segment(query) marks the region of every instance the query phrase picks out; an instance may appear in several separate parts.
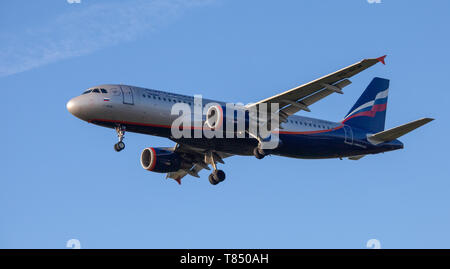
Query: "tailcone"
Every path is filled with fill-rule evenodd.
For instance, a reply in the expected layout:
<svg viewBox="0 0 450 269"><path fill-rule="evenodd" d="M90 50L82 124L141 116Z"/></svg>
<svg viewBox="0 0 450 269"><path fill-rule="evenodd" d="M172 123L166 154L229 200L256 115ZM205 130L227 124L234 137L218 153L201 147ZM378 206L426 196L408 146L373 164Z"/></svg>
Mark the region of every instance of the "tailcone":
<svg viewBox="0 0 450 269"><path fill-rule="evenodd" d="M394 140L386 143L386 147L390 150L397 150L402 149L404 148L404 144L400 141L398 140Z"/></svg>

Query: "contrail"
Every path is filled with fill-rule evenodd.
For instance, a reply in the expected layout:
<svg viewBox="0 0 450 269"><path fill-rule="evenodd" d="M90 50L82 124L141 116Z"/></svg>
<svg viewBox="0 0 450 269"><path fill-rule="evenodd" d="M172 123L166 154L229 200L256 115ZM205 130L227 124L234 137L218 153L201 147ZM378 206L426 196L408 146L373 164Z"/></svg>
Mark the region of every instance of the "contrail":
<svg viewBox="0 0 450 269"><path fill-rule="evenodd" d="M19 33L0 33L0 77L11 75L65 59L88 54L103 48L115 45L124 42L135 40L178 18L186 9L207 5L214 1L208 0L161 0L147 1L138 0L109 3L102 3L90 5L85 8L79 7L75 10L58 16L43 24L32 26Z"/></svg>

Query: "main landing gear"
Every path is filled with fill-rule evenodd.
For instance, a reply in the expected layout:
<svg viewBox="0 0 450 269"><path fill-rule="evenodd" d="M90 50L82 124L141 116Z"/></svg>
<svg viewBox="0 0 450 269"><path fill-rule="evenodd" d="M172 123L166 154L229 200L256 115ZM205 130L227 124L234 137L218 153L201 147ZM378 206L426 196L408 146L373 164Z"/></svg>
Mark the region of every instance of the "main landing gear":
<svg viewBox="0 0 450 269"><path fill-rule="evenodd" d="M119 125L118 124L115 128L115 129L117 133L118 139L119 137L119 142L114 145L114 148L116 152L120 152L121 151L125 148L125 144L123 141L125 133L125 126Z"/></svg>
<svg viewBox="0 0 450 269"><path fill-rule="evenodd" d="M267 149L263 149L263 143L261 142L259 142L257 148L256 146L253 150L253 155L258 159L262 159L266 156L271 154L271 150Z"/></svg>
<svg viewBox="0 0 450 269"><path fill-rule="evenodd" d="M209 181L212 185L216 185L221 182L225 180L225 174L223 170L214 170L209 176Z"/></svg>
<svg viewBox="0 0 450 269"><path fill-rule="evenodd" d="M266 152L262 149L258 147L255 147L253 151L254 156L258 159L262 159L267 155Z"/></svg>
<svg viewBox="0 0 450 269"><path fill-rule="evenodd" d="M260 136L253 134L250 132L248 132L249 136L255 138L258 142L258 146L253 149L253 155L258 159L263 159L265 156L270 154L271 153L267 150L264 150L262 147L263 143L264 143L262 138Z"/></svg>
<svg viewBox="0 0 450 269"><path fill-rule="evenodd" d="M222 170L217 169L217 162L224 163L222 159L217 153L213 152L208 152L205 156L205 162L212 165L213 169L213 171L209 176L209 181L212 185L216 185L225 180L226 176L224 171Z"/></svg>

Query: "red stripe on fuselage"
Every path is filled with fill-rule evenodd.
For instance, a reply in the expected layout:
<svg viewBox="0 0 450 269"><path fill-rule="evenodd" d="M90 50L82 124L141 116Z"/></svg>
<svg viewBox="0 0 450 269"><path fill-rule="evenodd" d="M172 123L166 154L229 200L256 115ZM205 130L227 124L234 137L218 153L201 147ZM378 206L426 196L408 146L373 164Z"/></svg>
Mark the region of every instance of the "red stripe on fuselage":
<svg viewBox="0 0 450 269"><path fill-rule="evenodd" d="M171 126L167 125L149 124L134 122L123 121L115 120L97 119L92 119L87 122L91 123L97 121L104 122L117 123L121 124L136 125L142 126L157 127L167 128L171 128Z"/></svg>
<svg viewBox="0 0 450 269"><path fill-rule="evenodd" d="M87 121L90 123L97 121L102 122L106 122L132 125L145 126L152 127L167 128L171 128L171 126L167 125L150 124L146 123L131 122L125 121L110 120L100 119L94 119ZM333 128L324 130L308 131L297 132L295 131L278 131L278 133L281 134L303 134L307 135L308 134L315 134L329 132L337 130L343 127L343 125ZM191 125L190 129L202 129L202 127L192 127ZM276 134L277 131L272 131Z"/></svg>
<svg viewBox="0 0 450 269"><path fill-rule="evenodd" d="M132 122L115 120L97 119L92 119L87 121L90 123L95 122L95 121L104 122L117 123L119 124L132 125L144 126L151 127L170 128L169 129L172 127L169 125L150 124L146 123ZM207 127L200 127L190 126L188 127L182 127L182 129L192 129L190 130L199 129L210 129L211 131L211 128Z"/></svg>

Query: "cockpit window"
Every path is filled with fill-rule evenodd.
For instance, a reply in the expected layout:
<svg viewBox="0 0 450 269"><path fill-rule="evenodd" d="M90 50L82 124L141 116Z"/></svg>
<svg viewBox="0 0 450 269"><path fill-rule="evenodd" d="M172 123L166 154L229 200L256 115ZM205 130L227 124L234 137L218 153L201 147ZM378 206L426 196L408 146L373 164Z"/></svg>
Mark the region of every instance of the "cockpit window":
<svg viewBox="0 0 450 269"><path fill-rule="evenodd" d="M100 89L102 93L105 93L106 95L107 91L108 90L101 88L103 89Z"/></svg>
<svg viewBox="0 0 450 269"><path fill-rule="evenodd" d="M92 92L95 93L100 93L99 89L93 89Z"/></svg>
<svg viewBox="0 0 450 269"><path fill-rule="evenodd" d="M83 94L87 94L91 92L91 89L87 90L84 92L83 93Z"/></svg>

